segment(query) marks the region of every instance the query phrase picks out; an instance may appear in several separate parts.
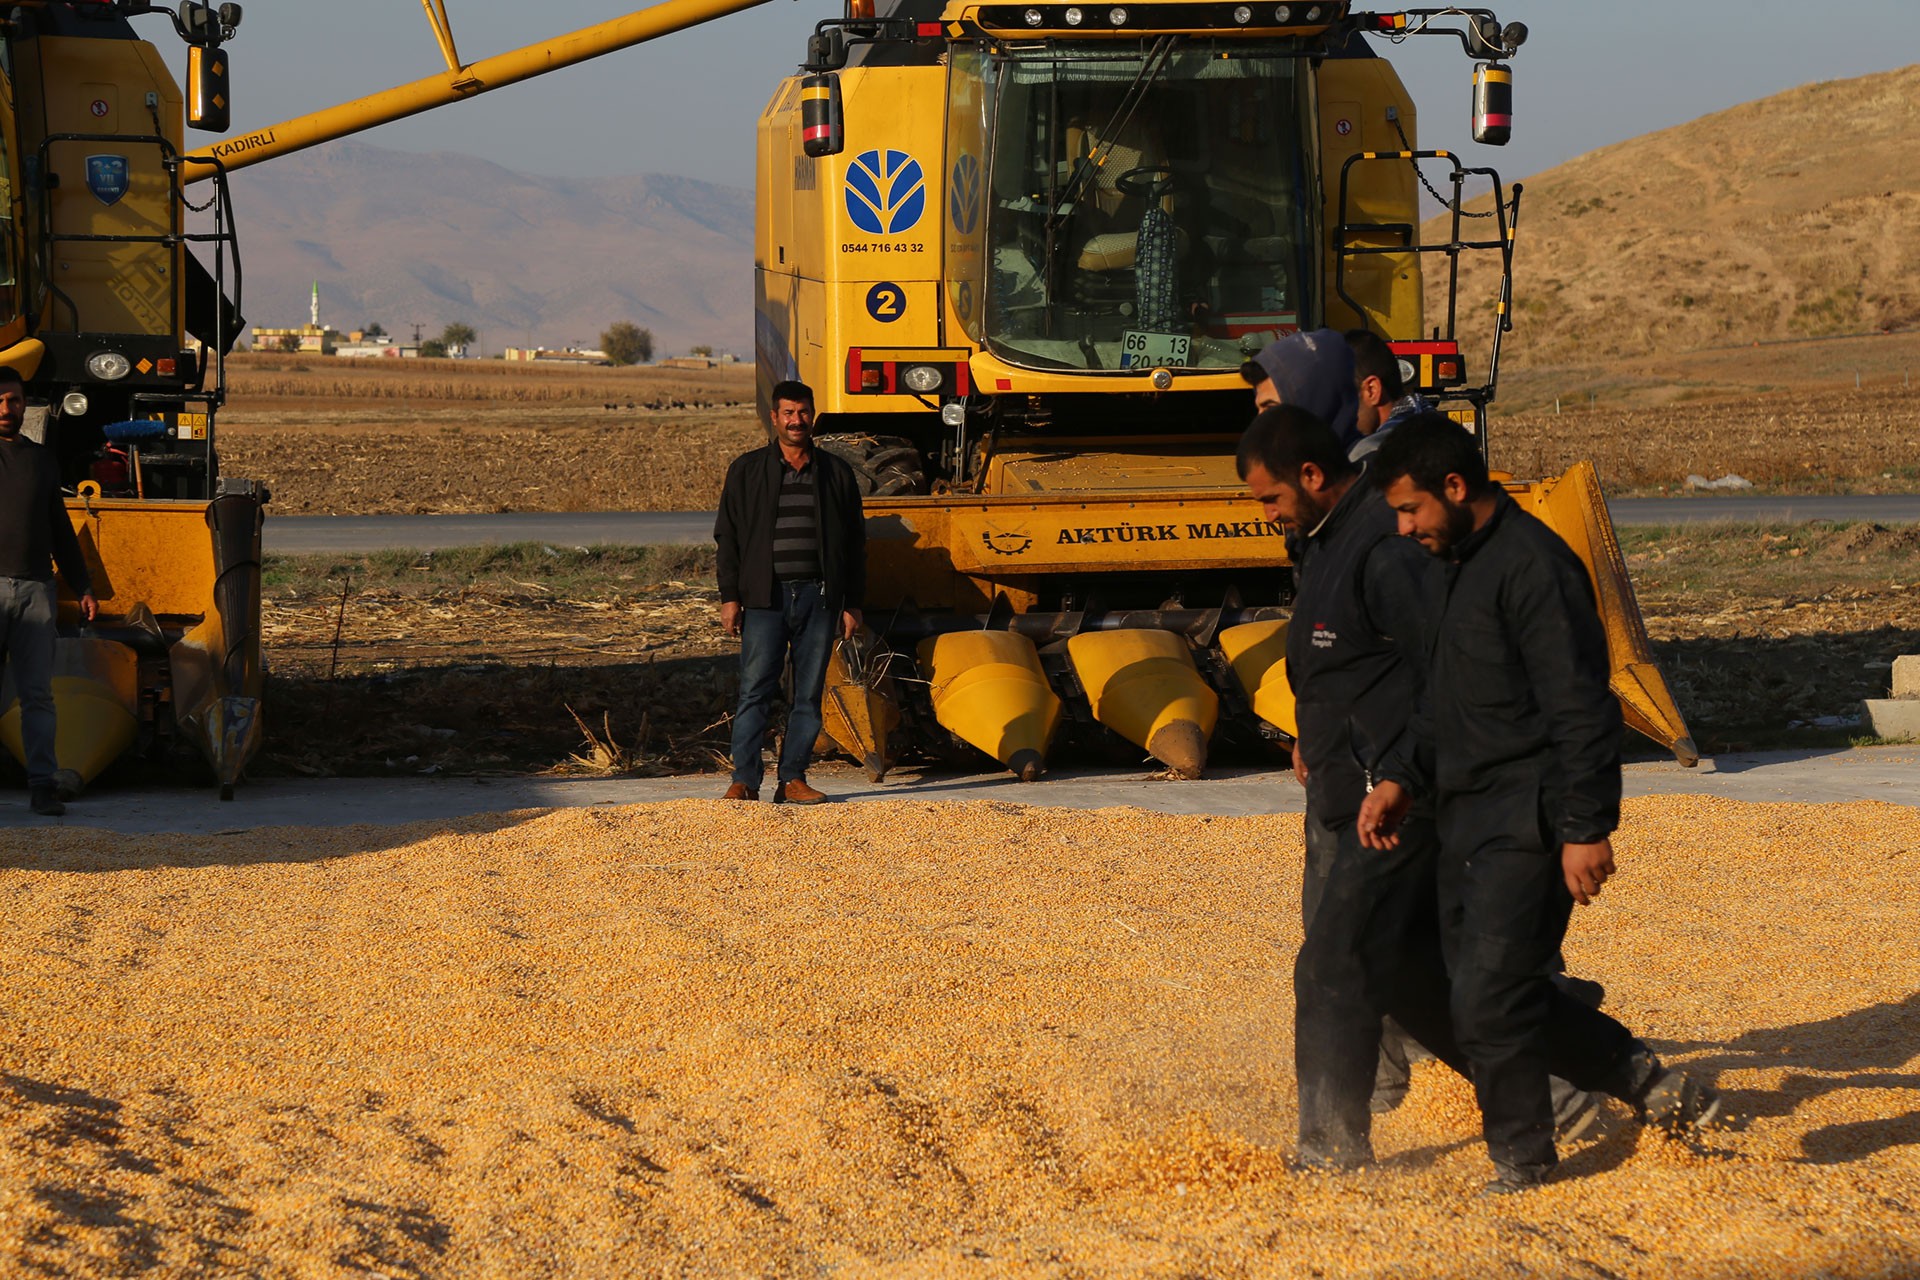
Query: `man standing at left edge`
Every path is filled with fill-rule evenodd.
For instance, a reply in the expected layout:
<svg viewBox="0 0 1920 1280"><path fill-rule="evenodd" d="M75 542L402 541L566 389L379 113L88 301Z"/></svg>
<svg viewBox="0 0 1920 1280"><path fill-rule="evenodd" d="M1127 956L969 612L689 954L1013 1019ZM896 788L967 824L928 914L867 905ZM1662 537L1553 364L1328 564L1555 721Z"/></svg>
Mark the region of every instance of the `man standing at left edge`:
<svg viewBox="0 0 1920 1280"><path fill-rule="evenodd" d="M20 374L0 366L0 659L11 669L21 704L21 732L27 760L31 810L47 817L66 812L56 790L56 713L52 690L55 655L57 611L53 565L76 596L83 619L93 622L98 611L85 561L61 496L58 464L53 452L21 435L26 395Z"/></svg>
<svg viewBox="0 0 1920 1280"><path fill-rule="evenodd" d="M715 526L722 624L742 641L740 696L732 727L732 781L725 800L757 801L763 775L762 748L783 668L792 663L792 699L779 755L775 803L818 804L829 798L806 782L805 772L822 725L820 703L832 645L837 636L851 639L861 624L865 582L865 531L860 492L854 472L844 460L813 446L814 393L805 384L786 380L772 388L771 443L740 456L728 467Z"/></svg>

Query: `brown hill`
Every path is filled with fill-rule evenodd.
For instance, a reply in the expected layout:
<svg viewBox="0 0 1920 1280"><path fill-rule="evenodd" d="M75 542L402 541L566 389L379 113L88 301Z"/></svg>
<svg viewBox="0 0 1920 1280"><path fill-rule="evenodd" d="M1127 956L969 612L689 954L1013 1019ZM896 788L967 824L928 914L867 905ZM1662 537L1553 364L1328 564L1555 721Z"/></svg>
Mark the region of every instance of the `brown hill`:
<svg viewBox="0 0 1920 1280"><path fill-rule="evenodd" d="M1597 150L1525 180L1516 251L1516 323L1504 355L1517 369L1598 365L1618 357L1899 328L1920 323L1920 66L1851 80L1813 84ZM1492 299L1495 288L1492 264L1470 261L1463 270L1462 302ZM1428 224L1429 242L1441 227Z"/></svg>
<svg viewBox="0 0 1920 1280"><path fill-rule="evenodd" d="M355 141L339 141L242 171L232 179L245 273L244 309L251 325L288 326L306 323L310 288L318 280L324 321L344 330L374 320L399 336L418 323L429 337L454 320L477 328L488 351L511 345L592 345L613 321L628 320L653 330L663 354L700 343L738 351L750 350L753 200L749 191L674 176L642 175L580 180L526 175L468 155L399 153Z"/></svg>

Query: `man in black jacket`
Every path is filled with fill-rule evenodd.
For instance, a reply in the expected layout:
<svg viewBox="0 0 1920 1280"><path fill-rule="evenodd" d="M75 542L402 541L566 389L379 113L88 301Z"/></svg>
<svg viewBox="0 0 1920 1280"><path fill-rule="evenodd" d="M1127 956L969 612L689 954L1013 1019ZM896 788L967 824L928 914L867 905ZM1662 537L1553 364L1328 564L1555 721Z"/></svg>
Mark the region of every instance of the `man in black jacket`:
<svg viewBox="0 0 1920 1280"><path fill-rule="evenodd" d="M865 533L860 491L851 466L813 444L813 392L802 383L787 380L772 388L772 443L736 458L726 474L715 526L722 625L742 639L741 689L732 729L732 780L726 800L757 800L763 773L761 754L771 707L789 659L793 668L792 699L779 757L775 803L816 804L829 798L805 781L806 768L822 726L820 703L832 644L836 637L852 638L861 623L865 581Z"/></svg>
<svg viewBox="0 0 1920 1280"><path fill-rule="evenodd" d="M1471 1068L1499 1193L1542 1183L1556 1165L1548 1067L1580 1086L1622 1097L1650 1122L1677 1129L1705 1124L1719 1112L1718 1094L1660 1063L1649 1048L1616 1020L1567 997L1546 976L1564 938L1574 903L1588 904L1615 870L1610 835L1619 819L1621 714L1611 690L1607 642L1584 565L1563 541L1491 481L1475 440L1450 419L1433 412L1406 421L1374 456L1370 478L1397 516L1398 528L1436 556L1443 570L1431 616L1435 633L1411 750L1392 753L1356 821L1362 844L1383 851L1398 843L1416 790L1433 795L1441 844L1439 891L1455 1032Z"/></svg>
<svg viewBox="0 0 1920 1280"><path fill-rule="evenodd" d="M58 464L52 451L22 435L26 395L18 372L0 366L0 662L11 667L20 698L22 740L26 753L31 807L35 813L54 817L66 812L56 788L56 714L52 685L57 637L57 609L53 568L55 564L76 596L82 617L90 623L98 615L86 563L61 496Z"/></svg>
<svg viewBox="0 0 1920 1280"><path fill-rule="evenodd" d="M1241 437L1238 470L1267 517L1294 531L1297 594L1288 639L1287 674L1295 694L1299 734L1295 750L1296 772L1305 784L1312 860L1303 897L1305 936L1295 964L1295 1053L1300 1105L1298 1162L1308 1168L1352 1168L1372 1160L1370 1103L1384 1015L1391 1015L1425 1047L1464 1075L1468 1066L1452 1035L1435 891L1438 846L1430 810L1409 816L1394 849L1373 853L1361 847L1354 822L1382 761L1403 744L1426 653L1428 585L1439 566L1415 545L1396 535L1396 518L1366 483L1331 428L1302 408L1283 406L1264 410Z"/></svg>

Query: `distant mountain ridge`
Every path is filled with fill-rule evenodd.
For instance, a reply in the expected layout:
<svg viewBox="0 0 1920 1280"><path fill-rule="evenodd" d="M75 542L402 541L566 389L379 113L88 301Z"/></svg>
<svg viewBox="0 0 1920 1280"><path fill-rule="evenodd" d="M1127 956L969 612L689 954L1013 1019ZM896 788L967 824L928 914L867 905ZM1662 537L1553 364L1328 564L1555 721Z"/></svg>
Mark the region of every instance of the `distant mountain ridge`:
<svg viewBox="0 0 1920 1280"><path fill-rule="evenodd" d="M1865 77L1809 85L1587 153L1526 180L1516 247L1515 322L1504 355L1515 367L1599 363L1620 356L1920 325L1920 65ZM320 281L323 320L345 330L374 319L398 336L460 320L481 330L483 346L592 344L610 323L623 318L652 329L663 352L705 343L746 355L752 350L752 191L661 174L566 180L526 175L469 155L399 153L348 139L241 171L232 178L247 281L245 309L251 325L303 324L311 282ZM1485 312L1495 294L1490 254L1463 258L1462 317ZM1429 262L1429 317L1438 317L1432 283L1445 273Z"/></svg>
<svg viewBox="0 0 1920 1280"><path fill-rule="evenodd" d="M430 337L455 320L474 326L489 352L506 346L594 344L607 325L625 319L652 330L662 353L702 344L743 353L751 351L753 196L748 190L663 174L569 179L522 174L480 158L450 153L406 154L347 139L261 164L231 178L245 277L244 309L250 325L285 327L306 323L311 287L319 283L323 322L345 331L376 320L395 336L410 336L415 322Z"/></svg>
<svg viewBox="0 0 1920 1280"><path fill-rule="evenodd" d="M1505 357L1520 366L1606 363L1610 358L1920 325L1920 65L1891 72L1804 86L1587 153L1525 180L1515 251L1515 330L1508 338ZM1463 257L1462 315L1495 296L1492 254ZM1436 220L1427 224L1428 243L1445 228Z"/></svg>

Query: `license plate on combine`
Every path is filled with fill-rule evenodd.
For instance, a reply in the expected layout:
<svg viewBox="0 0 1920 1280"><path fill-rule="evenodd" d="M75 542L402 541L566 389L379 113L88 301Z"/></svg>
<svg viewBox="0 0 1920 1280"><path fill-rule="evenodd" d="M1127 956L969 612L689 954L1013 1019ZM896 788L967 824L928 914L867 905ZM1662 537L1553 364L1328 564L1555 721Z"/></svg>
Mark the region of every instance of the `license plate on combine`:
<svg viewBox="0 0 1920 1280"><path fill-rule="evenodd" d="M1191 338L1186 335L1155 333L1139 331L1126 331L1123 337L1120 367L1129 368L1164 366L1186 366L1190 356Z"/></svg>

